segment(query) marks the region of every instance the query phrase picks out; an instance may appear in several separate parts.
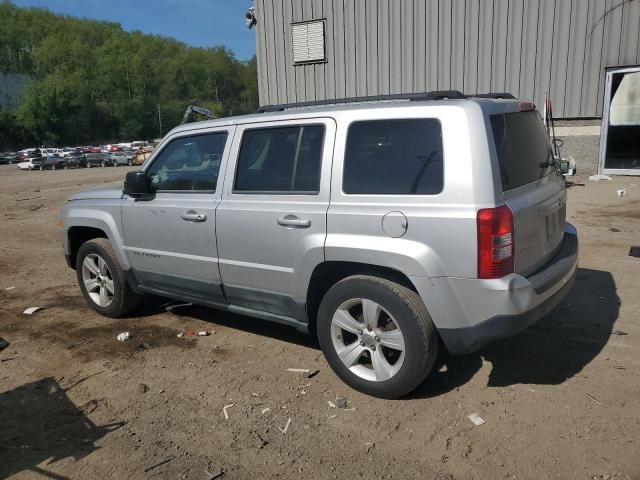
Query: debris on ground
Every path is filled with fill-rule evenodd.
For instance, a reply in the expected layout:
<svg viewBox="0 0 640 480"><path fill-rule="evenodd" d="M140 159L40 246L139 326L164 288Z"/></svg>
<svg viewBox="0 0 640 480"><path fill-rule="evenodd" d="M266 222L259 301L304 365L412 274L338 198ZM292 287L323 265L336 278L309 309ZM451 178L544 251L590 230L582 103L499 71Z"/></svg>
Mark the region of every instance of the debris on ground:
<svg viewBox="0 0 640 480"><path fill-rule="evenodd" d="M147 473L152 470L169 462L175 459L175 456L170 456L159 462L144 469L144 472Z"/></svg>
<svg viewBox="0 0 640 480"><path fill-rule="evenodd" d="M599 405L602 405L602 403L593 396L588 393L585 393L586 396Z"/></svg>
<svg viewBox="0 0 640 480"><path fill-rule="evenodd" d="M589 178L590 181L597 181L595 182L602 180L612 180L612 178L610 176L601 174L597 174L595 175L591 175Z"/></svg>
<svg viewBox="0 0 640 480"><path fill-rule="evenodd" d="M291 418L288 418L287 422L284 428L276 427L284 434L286 434L291 423Z"/></svg>
<svg viewBox="0 0 640 480"><path fill-rule="evenodd" d="M80 406L79 409L85 416L90 414L94 412L97 408L98 404L97 400L93 399Z"/></svg>
<svg viewBox="0 0 640 480"><path fill-rule="evenodd" d="M24 314L30 315L43 308L41 307L30 307L26 309L25 309L23 313Z"/></svg>
<svg viewBox="0 0 640 480"><path fill-rule="evenodd" d="M342 396L338 396L337 398L336 396L335 403L336 407L340 409L347 409L348 405L348 403L346 397Z"/></svg>
<svg viewBox="0 0 640 480"><path fill-rule="evenodd" d="M318 368L304 373L303 376L304 378L308 378L309 379L315 377L319 372Z"/></svg>
<svg viewBox="0 0 640 480"><path fill-rule="evenodd" d="M264 414L270 411L270 409L271 408L267 407L261 410L262 415L263 414Z"/></svg>
<svg viewBox="0 0 640 480"><path fill-rule="evenodd" d="M146 384L142 383L139 383L138 388L138 392L141 393L146 393L149 389L149 388Z"/></svg>
<svg viewBox="0 0 640 480"><path fill-rule="evenodd" d="M631 246L628 255L634 257L640 257L640 246Z"/></svg>
<svg viewBox="0 0 640 480"><path fill-rule="evenodd" d="M121 342L124 342L130 339L131 337L131 336L130 332L126 331L127 332L123 332L117 335L117 340Z"/></svg>
<svg viewBox="0 0 640 480"><path fill-rule="evenodd" d="M205 473L208 477L207 480L214 480L223 476L225 474L224 473L223 469L221 469L217 471L213 473L212 473L206 470L205 469Z"/></svg>
<svg viewBox="0 0 640 480"><path fill-rule="evenodd" d="M9 342L8 342L1 337L0 338L0 351L4 350L6 348L9 346Z"/></svg>
<svg viewBox="0 0 640 480"><path fill-rule="evenodd" d="M208 336L209 334L210 333L205 330L203 331L199 331L195 334L198 336Z"/></svg>
<svg viewBox="0 0 640 480"><path fill-rule="evenodd" d="M617 193L618 197L622 197L627 195L627 193L626 189L619 189L621 190L617 190Z"/></svg>
<svg viewBox="0 0 640 480"><path fill-rule="evenodd" d="M612 330L612 335L625 336L629 334L623 331L617 330Z"/></svg>
<svg viewBox="0 0 640 480"><path fill-rule="evenodd" d="M226 421L227 420L229 419L228 410L230 408L234 406L236 404L234 403L227 405L223 407L223 413Z"/></svg>
<svg viewBox="0 0 640 480"><path fill-rule="evenodd" d="M184 337L184 333L183 332L179 332L177 335L177 338L181 338Z"/></svg>
<svg viewBox="0 0 640 480"><path fill-rule="evenodd" d="M289 372L298 373L302 373L306 374L310 373L310 371L309 369L297 368L287 368L286 370Z"/></svg>
<svg viewBox="0 0 640 480"><path fill-rule="evenodd" d="M375 443L371 442L366 442L364 446L365 446L365 452L368 453L369 453L371 449L375 447Z"/></svg>
<svg viewBox="0 0 640 480"><path fill-rule="evenodd" d="M15 289L15 286L11 286L4 289L7 291L9 291Z"/></svg>
<svg viewBox="0 0 640 480"><path fill-rule="evenodd" d="M474 423L474 425L478 426L482 425L486 423L487 422L476 413L471 414L466 417Z"/></svg>
<svg viewBox="0 0 640 480"><path fill-rule="evenodd" d="M178 304L171 304L165 307L165 311L169 313L174 313L173 310L184 307L189 307L193 305L192 303L180 303Z"/></svg>
<svg viewBox="0 0 640 480"><path fill-rule="evenodd" d="M336 408L336 405L331 401L327 401L328 404L330 408Z"/></svg>
<svg viewBox="0 0 640 480"><path fill-rule="evenodd" d="M257 441L257 445L258 449L261 449L265 447L269 442L257 432L253 431L254 436L255 436Z"/></svg>

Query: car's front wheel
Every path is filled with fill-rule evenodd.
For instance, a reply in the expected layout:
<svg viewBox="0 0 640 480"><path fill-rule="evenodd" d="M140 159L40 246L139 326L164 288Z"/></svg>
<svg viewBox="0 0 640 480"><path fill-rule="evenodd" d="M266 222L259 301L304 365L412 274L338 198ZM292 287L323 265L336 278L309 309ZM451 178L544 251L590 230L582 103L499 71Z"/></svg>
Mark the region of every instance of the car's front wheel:
<svg viewBox="0 0 640 480"><path fill-rule="evenodd" d="M319 341L328 363L339 377L353 388L367 394L383 398L398 398L411 392L427 377L435 363L438 350L438 334L423 302L416 292L397 283L378 277L362 275L345 278L333 286L324 297L319 308L317 325Z"/></svg>
<svg viewBox="0 0 640 480"><path fill-rule="evenodd" d="M122 268L116 256L110 243L107 239L99 238L85 242L79 249L76 262L76 271L79 285L87 303L102 315L114 318L123 316L135 309L140 303L141 297L132 290L126 279L126 272Z"/></svg>

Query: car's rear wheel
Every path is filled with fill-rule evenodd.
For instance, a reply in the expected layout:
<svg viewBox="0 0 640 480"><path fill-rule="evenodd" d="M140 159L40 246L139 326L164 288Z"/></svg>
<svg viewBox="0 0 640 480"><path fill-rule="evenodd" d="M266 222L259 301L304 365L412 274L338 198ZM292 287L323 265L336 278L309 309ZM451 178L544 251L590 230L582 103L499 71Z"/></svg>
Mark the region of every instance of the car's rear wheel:
<svg viewBox="0 0 640 480"><path fill-rule="evenodd" d="M99 313L105 316L115 318L123 316L135 309L140 303L141 297L132 290L126 279L126 272L122 268L116 256L110 243L107 239L100 238L88 241L81 246L78 252L76 263L76 271L79 285L87 303Z"/></svg>
<svg viewBox="0 0 640 480"><path fill-rule="evenodd" d="M328 363L340 378L353 388L367 394L383 398L398 398L411 392L425 379L434 366L438 350L438 334L423 302L417 293L397 283L374 276L358 275L344 279L333 286L324 297L319 308L317 325L319 341Z"/></svg>

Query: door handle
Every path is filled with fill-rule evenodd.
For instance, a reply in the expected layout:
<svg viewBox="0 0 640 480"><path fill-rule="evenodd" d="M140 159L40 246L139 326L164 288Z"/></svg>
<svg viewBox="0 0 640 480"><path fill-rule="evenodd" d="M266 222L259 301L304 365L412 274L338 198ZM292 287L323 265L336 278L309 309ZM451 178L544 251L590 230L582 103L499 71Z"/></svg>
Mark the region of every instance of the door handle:
<svg viewBox="0 0 640 480"><path fill-rule="evenodd" d="M311 225L311 220L307 219L301 219L294 215L289 214L279 218L277 220L278 225L286 227L299 228L309 228Z"/></svg>
<svg viewBox="0 0 640 480"><path fill-rule="evenodd" d="M206 214L201 214L191 210L190 210L182 214L181 214L181 218L186 221L193 222L202 222L206 221L207 217Z"/></svg>

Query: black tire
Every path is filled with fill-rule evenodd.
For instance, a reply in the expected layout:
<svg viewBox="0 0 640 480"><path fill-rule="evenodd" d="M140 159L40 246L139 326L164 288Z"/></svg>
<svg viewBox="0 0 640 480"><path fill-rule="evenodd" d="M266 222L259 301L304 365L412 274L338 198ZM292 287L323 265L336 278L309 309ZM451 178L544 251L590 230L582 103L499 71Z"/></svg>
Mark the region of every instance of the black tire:
<svg viewBox="0 0 640 480"><path fill-rule="evenodd" d="M439 338L437 331L421 298L416 292L399 284L382 278L365 275L355 275L342 280L331 287L321 302L318 313L317 326L318 339L326 359L336 374L351 387L366 394L387 399L399 398L411 392L424 381L434 366L438 352ZM375 301L392 315L404 338L405 344L404 361L398 372L388 380L374 381L362 378L350 371L340 359L333 344L331 333L331 322L336 309L345 302L355 298L363 298Z"/></svg>
<svg viewBox="0 0 640 480"><path fill-rule="evenodd" d="M127 281L126 277L126 273L122 268L117 258L109 241L103 238L86 241L80 248L77 255L76 264L76 272L79 286L86 301L98 313L104 316L112 318L118 318L124 316L137 308L141 301L142 297L134 292ZM82 265L86 256L91 253L97 254L106 262L111 274L114 285L114 293L112 301L107 307L101 307L93 301L86 290L82 276Z"/></svg>

